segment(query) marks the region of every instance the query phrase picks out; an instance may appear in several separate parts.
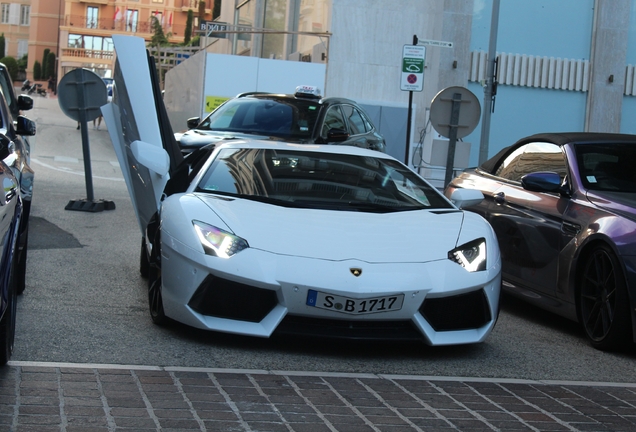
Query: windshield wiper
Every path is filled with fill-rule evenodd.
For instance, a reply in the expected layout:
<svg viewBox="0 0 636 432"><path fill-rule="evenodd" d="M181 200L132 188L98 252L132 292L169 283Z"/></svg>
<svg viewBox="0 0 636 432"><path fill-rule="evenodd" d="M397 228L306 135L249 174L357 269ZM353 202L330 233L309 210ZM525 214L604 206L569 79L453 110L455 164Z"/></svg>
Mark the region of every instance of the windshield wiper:
<svg viewBox="0 0 636 432"><path fill-rule="evenodd" d="M364 211L383 212L398 212L402 211L419 210L423 208L419 207L411 206L406 206L402 205L398 206L384 204L371 202L350 201L346 204L350 207L357 208Z"/></svg>

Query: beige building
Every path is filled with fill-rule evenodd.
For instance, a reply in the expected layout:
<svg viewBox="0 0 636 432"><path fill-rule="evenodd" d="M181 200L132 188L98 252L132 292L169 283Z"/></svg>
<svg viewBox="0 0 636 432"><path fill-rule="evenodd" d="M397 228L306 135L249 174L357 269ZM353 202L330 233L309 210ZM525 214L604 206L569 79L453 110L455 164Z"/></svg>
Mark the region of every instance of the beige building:
<svg viewBox="0 0 636 432"><path fill-rule="evenodd" d="M184 39L188 10L192 10L195 17L199 15L199 2L203 2L205 19L211 19L213 10L214 0L13 0L20 1L25 5L12 6L11 10L19 10L30 7L30 25L25 26L26 32L24 38L28 43L28 55L27 78L33 79L33 67L35 60L42 62L44 51L48 49L56 54L56 67L58 81L67 72L76 68L87 68L104 77L111 77L114 64L112 34L133 34L149 41L153 37L152 24L154 16L162 25L163 30L171 43L181 43ZM3 19L5 4L2 3Z"/></svg>
<svg viewBox="0 0 636 432"><path fill-rule="evenodd" d="M5 35L5 56L11 56L17 59L21 58L27 54L30 39L31 17L31 0L14 0L10 3L0 2L0 33Z"/></svg>

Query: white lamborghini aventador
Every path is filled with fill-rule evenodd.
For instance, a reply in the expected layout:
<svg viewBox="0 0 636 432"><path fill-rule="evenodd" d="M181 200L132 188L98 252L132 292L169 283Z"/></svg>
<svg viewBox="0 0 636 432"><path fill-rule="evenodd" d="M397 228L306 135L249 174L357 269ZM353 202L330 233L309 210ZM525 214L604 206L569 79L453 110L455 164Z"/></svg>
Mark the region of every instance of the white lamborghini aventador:
<svg viewBox="0 0 636 432"><path fill-rule="evenodd" d="M152 67L139 68L140 58L146 58L143 38L113 35L117 57L113 102L102 108L139 221L142 238L140 269L149 278L149 305L152 319L160 325L175 320L201 329L265 337L279 331L315 336L382 339L416 339L432 345L479 343L487 337L497 321L501 278L501 258L493 230L481 216L460 209L484 198L480 192L461 189L449 200L399 161L383 153L348 146L292 144L279 142L234 140L196 150L183 160L169 127Z"/></svg>

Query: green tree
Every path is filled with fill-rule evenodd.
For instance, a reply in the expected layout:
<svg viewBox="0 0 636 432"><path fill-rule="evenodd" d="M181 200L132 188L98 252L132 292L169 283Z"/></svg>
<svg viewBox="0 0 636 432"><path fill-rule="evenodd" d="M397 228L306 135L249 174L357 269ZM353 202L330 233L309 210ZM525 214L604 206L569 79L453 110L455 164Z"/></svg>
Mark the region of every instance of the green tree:
<svg viewBox="0 0 636 432"><path fill-rule="evenodd" d="M44 75L47 69L47 66L48 56L50 52L50 48L49 50L48 48L44 50L42 59L41 68L41 78L46 78Z"/></svg>
<svg viewBox="0 0 636 432"><path fill-rule="evenodd" d="M166 35L164 32L160 22L154 15L152 18L152 29L153 35L150 42L150 46L157 47L162 46L169 45L169 41L168 38L171 34Z"/></svg>
<svg viewBox="0 0 636 432"><path fill-rule="evenodd" d="M23 56L17 61L19 70L22 71L26 71L28 64L28 55L26 54Z"/></svg>
<svg viewBox="0 0 636 432"><path fill-rule="evenodd" d="M12 80L17 80L18 70L19 70L17 61L14 57L8 56L7 56L0 59L0 62L4 64L7 68L7 70L8 70Z"/></svg>
<svg viewBox="0 0 636 432"><path fill-rule="evenodd" d="M3 32L1 35L0 33L0 58L6 57L5 56L5 48L6 42L5 37Z"/></svg>
<svg viewBox="0 0 636 432"><path fill-rule="evenodd" d="M203 1L199 1L198 13L199 23L200 23L205 20L205 2Z"/></svg>
<svg viewBox="0 0 636 432"><path fill-rule="evenodd" d="M43 78L48 79L51 77L55 77L56 75L56 56L54 52L49 52L47 59L46 67L45 72Z"/></svg>
<svg viewBox="0 0 636 432"><path fill-rule="evenodd" d="M194 16L193 12L190 8L187 13L187 17L184 34L184 45L188 45L190 42L192 37L192 33Z"/></svg>
<svg viewBox="0 0 636 432"><path fill-rule="evenodd" d="M42 71L40 62L37 59L34 63L33 68L33 79L36 80L40 80Z"/></svg>

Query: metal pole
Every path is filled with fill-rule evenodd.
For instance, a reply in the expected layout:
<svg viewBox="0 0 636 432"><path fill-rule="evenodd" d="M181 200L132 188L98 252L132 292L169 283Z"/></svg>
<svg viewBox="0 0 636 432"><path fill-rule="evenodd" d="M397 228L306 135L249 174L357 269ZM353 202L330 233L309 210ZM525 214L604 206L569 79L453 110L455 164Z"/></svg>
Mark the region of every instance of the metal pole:
<svg viewBox="0 0 636 432"><path fill-rule="evenodd" d="M405 158L404 162L408 167L409 163L410 150L411 128L412 109L413 95L413 91L409 91L409 98L407 114L407 126L406 137L405 154ZM418 45L418 37L415 35L413 35L413 45Z"/></svg>
<svg viewBox="0 0 636 432"><path fill-rule="evenodd" d="M499 10L500 0L493 0L491 24L489 45L488 58L488 66L487 75L484 88L484 99L482 115L481 136L480 140L479 161L480 165L488 159L488 154L491 116L492 108L492 97L494 77L496 53L497 34L498 30Z"/></svg>
<svg viewBox="0 0 636 432"><path fill-rule="evenodd" d="M412 110L413 95L413 91L409 91L409 98L407 114L407 127L406 134L405 157L404 162L408 167L409 163L410 143L410 138Z"/></svg>
<svg viewBox="0 0 636 432"><path fill-rule="evenodd" d="M451 182L454 171L454 162L456 146L458 126L459 126L459 119L462 97L461 93L454 93L452 101L451 114L449 129L449 145L447 153L447 158L445 178L444 187L445 187Z"/></svg>
<svg viewBox="0 0 636 432"><path fill-rule="evenodd" d="M85 177L87 196L87 201L90 202L94 201L90 153L86 116L87 100L86 93L86 77L83 69L80 70L81 77L77 85L78 93L77 91L78 98L79 116L80 122L83 153Z"/></svg>

